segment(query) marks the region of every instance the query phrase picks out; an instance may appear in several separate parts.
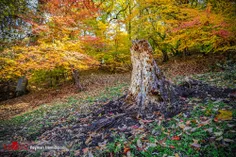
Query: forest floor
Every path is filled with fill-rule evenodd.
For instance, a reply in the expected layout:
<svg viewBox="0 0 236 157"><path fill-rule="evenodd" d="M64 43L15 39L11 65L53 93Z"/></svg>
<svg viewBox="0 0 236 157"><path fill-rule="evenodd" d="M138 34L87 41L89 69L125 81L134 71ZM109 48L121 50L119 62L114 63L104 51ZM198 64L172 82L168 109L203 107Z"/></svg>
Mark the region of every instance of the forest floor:
<svg viewBox="0 0 236 157"><path fill-rule="evenodd" d="M182 112L171 118L165 118L162 116L156 119L143 119L136 117L134 121L127 116L120 114L125 118L118 124L104 128L99 126L94 130L88 130L89 126L93 125L95 121L109 117L113 118L117 116L116 106L111 106L110 100L116 100L126 93L129 84L130 76L128 73L122 74L92 74L81 78L82 84L86 87L85 91L78 93L74 92L73 86L47 92L34 93L18 98L2 102L0 108L1 115L0 130L0 152L1 156L15 155L20 156L109 156L181 156L231 156L235 155L236 145L236 105L235 101L236 95L236 90L228 90L228 94L211 95L210 89L214 92L223 91L227 88L236 89L235 68L232 70L219 70L215 66L209 67L205 66L206 61L197 59L184 62L173 62L161 65L161 68L174 84L181 86L185 83L186 77L196 79L199 83L196 87L202 89L208 89L208 92L199 97L182 97L186 103ZM28 150L16 151L5 151L13 145L12 141L17 141L20 145L27 145ZM212 68L216 68L216 72L211 72ZM44 146L55 146L49 149Z"/></svg>
<svg viewBox="0 0 236 157"><path fill-rule="evenodd" d="M0 120L8 119L20 114L36 109L42 105L47 104L47 105L51 104L53 105L59 102L66 102L68 98L73 97L77 99L83 99L87 96L93 97L97 96L103 91L110 87L116 86L118 84L129 84L130 80L130 73L122 73L110 74L102 72L93 71L81 76L81 83L85 90L78 93L75 88L71 83L63 85L61 87L43 90L31 91L29 94L19 97L0 102ZM190 76L196 74L202 74L214 71L222 71L215 63L222 63L225 61L225 57L221 55L209 56L202 56L194 55L185 59L179 58L175 58L166 63L162 63L159 60L159 65L161 69L165 74L168 79L173 81L177 84L178 78L185 78L182 76ZM228 83L231 88L234 84L234 82L230 82L232 83ZM218 84L222 82L218 80ZM224 82L221 83L224 84Z"/></svg>

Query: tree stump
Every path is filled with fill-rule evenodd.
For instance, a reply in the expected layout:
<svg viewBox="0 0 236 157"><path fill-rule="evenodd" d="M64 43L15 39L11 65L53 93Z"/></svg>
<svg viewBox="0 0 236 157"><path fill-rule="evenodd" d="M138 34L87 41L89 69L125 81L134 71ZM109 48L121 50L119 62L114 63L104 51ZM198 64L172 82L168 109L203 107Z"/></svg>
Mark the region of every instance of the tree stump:
<svg viewBox="0 0 236 157"><path fill-rule="evenodd" d="M98 131L95 129L108 129L113 127L117 127L123 124L126 126L130 126L137 122L140 117L146 119L154 119L158 116L163 115L166 117L171 117L179 113L182 102L178 100L177 88L172 85L169 81L167 81L157 65L152 55L152 48L149 43L145 40L135 40L130 50L131 54L132 68L131 83L127 94L121 97L115 101L111 101L104 105L102 109L97 111L93 114L96 120L92 125L88 127L87 131ZM155 111L159 111L162 114L155 114ZM110 113L115 113L111 117ZM102 118L98 117L102 114Z"/></svg>
<svg viewBox="0 0 236 157"><path fill-rule="evenodd" d="M155 110L159 110L163 113L169 113L167 114L174 113L178 108L178 97L174 88L169 81L167 81L157 65L152 55L153 51L148 41L144 40L135 40L130 50L131 52L132 69L131 82L126 100L126 105L124 105L126 109L138 109L140 113L144 113L151 112Z"/></svg>

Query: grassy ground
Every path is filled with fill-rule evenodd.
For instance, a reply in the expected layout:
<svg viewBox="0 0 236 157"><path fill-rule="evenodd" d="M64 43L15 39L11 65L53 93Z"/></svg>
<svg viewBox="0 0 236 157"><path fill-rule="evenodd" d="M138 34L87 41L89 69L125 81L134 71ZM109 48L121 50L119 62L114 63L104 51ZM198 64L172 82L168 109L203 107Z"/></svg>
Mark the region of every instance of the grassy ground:
<svg viewBox="0 0 236 157"><path fill-rule="evenodd" d="M52 89L32 91L28 94L20 97L0 102L0 120L8 119L17 115L36 109L40 106L46 104L52 104L52 105L63 102L67 103L66 102L69 97L75 97L75 99L83 99L89 95L92 97L96 96L105 88L111 87L117 84L122 83L129 84L130 80L130 73L118 74L112 74L103 73L96 71L87 72L81 73L81 80L82 86L86 88L86 92L78 93L75 88L72 84L66 84L56 89ZM212 82L214 85L217 83L222 86L233 87L235 88L235 74L233 78L226 78L232 74L230 73L236 73L235 68L231 68L235 70L228 70L229 75L223 75L226 73L221 74L221 72L215 73L208 73L214 71L219 71L223 69L215 64L223 62L221 65L225 66L225 57L222 55L206 56L196 55L192 55L185 59L179 58L171 58L170 62L164 63L158 62L158 64L161 64L160 67L163 72L168 79L173 80L177 83L182 81L186 76L190 76L194 75L198 78L196 79L201 79L210 81L212 76ZM218 80L216 80L214 75L217 75ZM228 80L228 82L222 81L220 80ZM196 74L201 74L199 75L195 75Z"/></svg>
<svg viewBox="0 0 236 157"><path fill-rule="evenodd" d="M149 132L144 132L141 130L134 130L138 134L132 139L128 139L123 136L116 136L114 143L109 143L105 149L105 152L113 154L114 156L120 154L125 154L128 156L143 156L147 157L158 156L176 156L174 157L183 156L192 156L196 157L201 156L212 156L217 157L230 156L234 156L235 154L236 145L235 140L236 138L235 129L236 112L235 108L232 112L232 107L218 101L212 102L208 102L204 104L199 104L193 100L191 103L194 105L194 109L188 117L186 114L180 114L170 119L164 121L160 121L154 122L148 124ZM227 121L217 119L219 116L218 112L222 111L229 112L233 116L229 116ZM99 151L95 154L102 153L98 156L102 156L105 154L104 151L100 152Z"/></svg>
<svg viewBox="0 0 236 157"><path fill-rule="evenodd" d="M76 114L85 114L92 110L93 105L105 103L106 101L117 98L122 95L125 87L127 87L127 84L119 84L119 85L101 90L99 95L91 96L85 92L86 97L79 99L75 97L70 97L64 102L53 104L48 104L43 105L36 109L16 116L12 118L7 120L1 121L0 126L1 124L1 140L6 139L9 135L9 139L13 140L12 137L17 130L19 137L14 137L14 140L35 140L37 136L43 133L43 132L56 126L59 124L61 125L70 123L70 121L73 121L73 116Z"/></svg>
<svg viewBox="0 0 236 157"><path fill-rule="evenodd" d="M193 106L193 110L188 113L182 113L170 119L159 119L154 122L148 122L145 126L149 131L139 128L134 128L133 132L135 136L129 139L125 138L122 134L114 135L115 139L112 143L107 143L98 147L95 152L89 149L82 150L84 153L91 156L144 156L148 157L155 156L220 156L233 156L236 150L235 131L236 112L235 108L219 99L214 100L210 100L204 103L200 103L198 99L194 98L189 100L189 104ZM72 95L60 101L42 105L35 109L15 116L6 120L1 120L0 139L1 143L0 150L3 150L2 145L7 141L16 141L20 142L31 141L37 141L37 137L41 135L46 131L56 127L72 127L76 122L76 115L83 114L86 118L86 113L93 111L95 107L108 101L109 100L119 98L128 87L128 83L122 82L114 85L112 81L113 86L99 87L97 92L92 94L90 90L82 93L83 97L76 95ZM226 72L208 73L190 76L219 87L228 87L235 88L235 74L232 70L231 72L225 71ZM25 152L22 156L42 156L41 151L34 153ZM177 84L181 83L185 77L176 77L173 81ZM78 150L71 149L69 156L78 156ZM19 152L12 152L18 155Z"/></svg>
<svg viewBox="0 0 236 157"><path fill-rule="evenodd" d="M107 90L107 88L116 86L120 84L126 84L129 82L130 78L130 74L127 73L123 74L105 74L101 73L97 74L90 73L89 75L81 76L81 83L85 90L81 92L77 92L75 88L72 84L63 86L57 89L51 89L39 91L32 92L26 95L16 98L1 102L0 103L0 120L8 119L20 114L34 110L41 106L46 104L49 105L55 106L55 104L66 103L68 102L68 99L72 97L79 100L82 99L87 99L88 96L92 97L96 97Z"/></svg>

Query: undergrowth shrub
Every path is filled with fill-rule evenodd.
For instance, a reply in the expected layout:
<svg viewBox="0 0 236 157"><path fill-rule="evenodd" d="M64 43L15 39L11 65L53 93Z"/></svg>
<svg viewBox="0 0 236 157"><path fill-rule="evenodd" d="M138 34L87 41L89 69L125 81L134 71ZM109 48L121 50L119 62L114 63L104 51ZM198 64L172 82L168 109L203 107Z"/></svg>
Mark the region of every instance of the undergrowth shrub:
<svg viewBox="0 0 236 157"><path fill-rule="evenodd" d="M63 67L58 67L52 70L38 70L34 72L33 73L31 78L30 79L30 83L31 81L32 85L36 85L40 87L56 87L60 85L62 83L69 79L70 79L70 77L68 73L68 70Z"/></svg>

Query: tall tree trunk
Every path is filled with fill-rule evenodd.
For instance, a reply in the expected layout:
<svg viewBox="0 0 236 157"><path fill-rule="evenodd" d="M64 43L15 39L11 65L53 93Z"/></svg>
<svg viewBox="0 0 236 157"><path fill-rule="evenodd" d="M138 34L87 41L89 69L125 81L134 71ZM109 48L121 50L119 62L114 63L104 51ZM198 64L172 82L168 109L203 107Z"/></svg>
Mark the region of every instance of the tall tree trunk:
<svg viewBox="0 0 236 157"><path fill-rule="evenodd" d="M149 43L145 40L137 40L133 42L131 49L131 58L133 69L132 71L131 82L126 100L127 105L126 106L127 109L134 109L132 108L138 109L140 113L144 113L153 111L157 109L164 113L168 112L169 113L174 112L178 105L176 93L173 87L170 82L166 80L164 76L158 67L152 55L152 48Z"/></svg>

